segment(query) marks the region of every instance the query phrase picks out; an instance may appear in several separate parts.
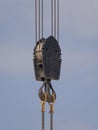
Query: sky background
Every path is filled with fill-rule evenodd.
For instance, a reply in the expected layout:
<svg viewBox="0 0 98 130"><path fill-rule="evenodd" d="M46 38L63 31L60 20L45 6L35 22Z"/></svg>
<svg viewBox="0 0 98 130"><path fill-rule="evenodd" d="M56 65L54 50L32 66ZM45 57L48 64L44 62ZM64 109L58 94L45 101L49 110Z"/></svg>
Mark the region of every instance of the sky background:
<svg viewBox="0 0 98 130"><path fill-rule="evenodd" d="M54 130L98 130L98 0L60 0L60 44L62 51L62 64L60 80L58 81L52 81L52 84L57 94L57 99L55 104L54 123ZM35 80L33 65L32 61L33 57L33 49L35 45L34 34L34 0L0 0L0 130L41 130L41 110L40 101L38 95L38 91L42 83ZM49 25L50 27L49 18L49 1L45 1L44 17L44 36L47 37L50 35ZM46 126L47 130L49 130L49 107L50 106L46 105Z"/></svg>

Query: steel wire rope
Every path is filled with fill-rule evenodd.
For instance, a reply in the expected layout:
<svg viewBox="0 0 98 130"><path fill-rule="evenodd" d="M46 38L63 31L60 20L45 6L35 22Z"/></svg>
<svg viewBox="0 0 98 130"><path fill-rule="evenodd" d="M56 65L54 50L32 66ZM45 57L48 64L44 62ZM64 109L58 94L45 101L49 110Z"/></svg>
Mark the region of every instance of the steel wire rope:
<svg viewBox="0 0 98 130"><path fill-rule="evenodd" d="M40 0L38 2L38 22L39 26L38 30L39 32L38 31L39 37L38 35L40 41Z"/></svg>
<svg viewBox="0 0 98 130"><path fill-rule="evenodd" d="M53 35L53 0L51 0L51 35Z"/></svg>
<svg viewBox="0 0 98 130"><path fill-rule="evenodd" d="M42 130L45 130L45 111L43 109L42 114Z"/></svg>
<svg viewBox="0 0 98 130"><path fill-rule="evenodd" d="M45 130L45 120L44 116L45 112L42 112L42 130Z"/></svg>
<svg viewBox="0 0 98 130"><path fill-rule="evenodd" d="M37 0L35 0L35 42L37 42Z"/></svg>
<svg viewBox="0 0 98 130"><path fill-rule="evenodd" d="M56 10L56 0L54 0L54 36L56 39L56 13L57 15Z"/></svg>
<svg viewBox="0 0 98 130"><path fill-rule="evenodd" d="M53 130L53 113L51 111L50 116L50 130Z"/></svg>
<svg viewBox="0 0 98 130"><path fill-rule="evenodd" d="M54 103L49 103L50 107L50 113L49 111L50 115L50 130L53 130L53 107Z"/></svg>
<svg viewBox="0 0 98 130"><path fill-rule="evenodd" d="M59 43L59 0L57 0L57 40Z"/></svg>
<svg viewBox="0 0 98 130"><path fill-rule="evenodd" d="M42 1L42 10L41 8L42 12L41 10L42 15L41 13L42 18L41 23L42 21L42 38L43 38L43 0Z"/></svg>

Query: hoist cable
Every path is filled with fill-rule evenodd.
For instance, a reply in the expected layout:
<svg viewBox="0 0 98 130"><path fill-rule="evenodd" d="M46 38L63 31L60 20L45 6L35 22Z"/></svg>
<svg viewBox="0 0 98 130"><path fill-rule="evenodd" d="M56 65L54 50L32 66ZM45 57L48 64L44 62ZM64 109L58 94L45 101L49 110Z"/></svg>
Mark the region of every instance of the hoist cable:
<svg viewBox="0 0 98 130"><path fill-rule="evenodd" d="M44 116L45 110L45 101L41 101L42 110L41 108L42 114L42 130L45 130L45 122L44 124L45 120Z"/></svg>
<svg viewBox="0 0 98 130"><path fill-rule="evenodd" d="M39 40L42 36L43 38L43 27L44 29L43 25L44 27L43 22L43 4L44 4L43 0L35 0L35 41L36 43L38 39ZM51 0L51 35L53 35L57 40L59 43L59 0Z"/></svg>
<svg viewBox="0 0 98 130"><path fill-rule="evenodd" d="M50 130L53 130L53 104L50 103L49 106L50 104L50 113L49 111L50 115Z"/></svg>
<svg viewBox="0 0 98 130"><path fill-rule="evenodd" d="M37 0L35 0L35 42L37 42Z"/></svg>
<svg viewBox="0 0 98 130"><path fill-rule="evenodd" d="M42 12L41 10L42 15L41 13L42 18L41 23L42 21L42 39L43 37L43 0L42 1Z"/></svg>
<svg viewBox="0 0 98 130"><path fill-rule="evenodd" d="M44 116L45 112L43 110L42 115L42 130L45 130L45 120Z"/></svg>
<svg viewBox="0 0 98 130"><path fill-rule="evenodd" d="M59 0L57 0L57 40L59 43Z"/></svg>
<svg viewBox="0 0 98 130"><path fill-rule="evenodd" d="M56 0L54 0L54 36L56 39Z"/></svg>
<svg viewBox="0 0 98 130"><path fill-rule="evenodd" d="M38 11L39 9L38 14L38 18L39 22L38 20L39 24L39 33L38 31L39 35L38 38L39 36L39 41L40 39L40 0L39 0L38 5Z"/></svg>
<svg viewBox="0 0 98 130"><path fill-rule="evenodd" d="M53 0L51 0L51 35L53 35Z"/></svg>
<svg viewBox="0 0 98 130"><path fill-rule="evenodd" d="M53 113L50 113L50 130L53 130Z"/></svg>

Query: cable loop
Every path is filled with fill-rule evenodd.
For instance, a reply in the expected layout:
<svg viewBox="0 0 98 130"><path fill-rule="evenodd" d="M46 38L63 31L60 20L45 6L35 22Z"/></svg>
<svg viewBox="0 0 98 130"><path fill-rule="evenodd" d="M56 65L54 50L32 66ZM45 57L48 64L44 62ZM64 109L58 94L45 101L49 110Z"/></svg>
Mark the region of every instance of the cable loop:
<svg viewBox="0 0 98 130"><path fill-rule="evenodd" d="M47 100L47 96L46 91L44 94L45 98L45 103Z"/></svg>
<svg viewBox="0 0 98 130"><path fill-rule="evenodd" d="M40 100L50 103L51 103L55 102L56 98L56 94L50 82L45 82L45 84L44 82L42 86L39 90L39 96Z"/></svg>
<svg viewBox="0 0 98 130"><path fill-rule="evenodd" d="M56 98L55 94L56 95L55 93L52 94L53 100L53 104L55 102Z"/></svg>

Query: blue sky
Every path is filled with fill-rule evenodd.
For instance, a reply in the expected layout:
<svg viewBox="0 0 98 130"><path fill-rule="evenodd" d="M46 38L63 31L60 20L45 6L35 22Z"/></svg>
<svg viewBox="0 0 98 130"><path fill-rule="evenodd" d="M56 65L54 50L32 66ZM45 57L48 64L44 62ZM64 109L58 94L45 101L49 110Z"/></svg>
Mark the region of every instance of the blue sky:
<svg viewBox="0 0 98 130"><path fill-rule="evenodd" d="M54 88L57 93L57 99L55 104L54 123L54 130L60 130L58 129L67 130L98 130L98 57L98 0L60 0L60 44L62 51L62 64L60 80L58 81L52 81ZM35 80L32 60L33 56L33 52L32 51L35 45L34 34L34 0L0 0L0 130L36 130L41 129L41 121L40 102L37 94L38 90L42 83ZM48 1L45 2L46 6L44 12L45 19L44 20L44 25L45 37L48 37L50 35L49 24L49 5ZM49 115L48 113L49 109L48 104L46 107L46 128L49 129Z"/></svg>

